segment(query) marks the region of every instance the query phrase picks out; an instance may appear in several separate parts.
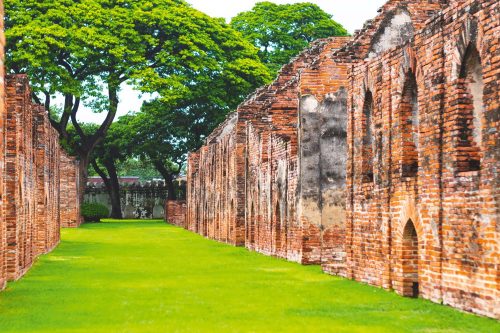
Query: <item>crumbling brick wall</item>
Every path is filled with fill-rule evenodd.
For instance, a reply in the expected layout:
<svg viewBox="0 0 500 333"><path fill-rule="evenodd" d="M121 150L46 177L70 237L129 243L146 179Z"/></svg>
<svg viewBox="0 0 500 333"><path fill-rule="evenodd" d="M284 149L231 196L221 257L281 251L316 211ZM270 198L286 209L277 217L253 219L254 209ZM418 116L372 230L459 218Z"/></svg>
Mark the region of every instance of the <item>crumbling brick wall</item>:
<svg viewBox="0 0 500 333"><path fill-rule="evenodd" d="M1 252L5 259L4 277L10 280L17 280L30 268L36 256L50 251L60 242L60 223L68 218L79 220L79 204L76 200L78 187L76 178L70 178L72 174L77 175L78 166L73 158L68 157L60 147L57 131L50 124L47 112L43 107L32 103L28 79L25 75L7 75L6 80L6 107L3 119L3 139L5 143L2 160L4 167L1 175L3 180L2 195L2 212L5 224L6 250ZM67 215L61 214L61 207L71 207L72 211Z"/></svg>
<svg viewBox="0 0 500 333"><path fill-rule="evenodd" d="M35 155L33 147L34 139L33 123L34 117L30 93L26 76L6 76L6 100L7 106L5 128L5 171L4 175L5 191L4 200L6 212L5 219L7 226L7 277L11 280L19 279L31 265L36 251L33 238L35 225L36 195L35 187L36 173Z"/></svg>
<svg viewBox="0 0 500 333"><path fill-rule="evenodd" d="M79 161L72 157L65 152L61 151L59 160L60 180L60 196L65 200L61 200L59 208L60 212L61 226L70 228L79 227L83 221L80 211L81 206L79 192L80 183L79 174Z"/></svg>
<svg viewBox="0 0 500 333"><path fill-rule="evenodd" d="M180 227L186 227L186 208L187 208L185 200L167 200L165 204L165 221Z"/></svg>
<svg viewBox="0 0 500 333"><path fill-rule="evenodd" d="M5 171L4 153L5 151L4 137L5 115L5 82L4 57L5 39L3 17L4 17L3 4L3 0L0 0L0 155L0 230L0 290L4 288L7 280L6 275L7 268L6 267L6 259L7 245L5 215L5 203L4 205L5 190L3 180L3 175Z"/></svg>
<svg viewBox="0 0 500 333"><path fill-rule="evenodd" d="M224 237L220 230L236 228L249 249L303 263L321 263L325 271L397 291L406 296L419 296L485 315L499 318L498 269L498 212L499 110L498 82L499 64L499 4L492 0L442 1L437 0L390 0L382 7L374 20L370 20L351 38L335 38L319 41L283 68L273 84L255 91L208 139L205 146L189 156L187 215L189 229L215 239L242 246L241 238ZM235 199L234 212L226 210L228 198Z"/></svg>
<svg viewBox="0 0 500 333"><path fill-rule="evenodd" d="M243 131L235 113L232 113L227 119L212 135L207 138L207 145L203 147L196 153L189 155L187 185L187 228L210 238L226 242L235 245L244 245L244 218L243 211L239 206L244 202L243 189L239 186L243 172L244 155L238 143L238 139Z"/></svg>
<svg viewBox="0 0 500 333"><path fill-rule="evenodd" d="M311 262L322 263L324 267L341 273L345 256L344 239L345 211L345 174L346 152L347 102L347 72L350 61L349 57L340 55L333 59L331 55L349 42L350 37L329 39L327 46L302 72L300 77L299 138L299 181L300 191L298 200L300 204L300 218L303 230L307 231L305 247L310 253Z"/></svg>
<svg viewBox="0 0 500 333"><path fill-rule="evenodd" d="M485 315L499 318L498 269L498 208L499 114L498 81L500 52L498 48L499 24L499 6L497 1L470 1L450 1L444 11L425 23L425 27L406 42L402 41L397 47L357 63L351 71L349 135L349 163L348 172L347 275L357 280L392 289L405 296L419 296ZM415 26L421 25L421 21L412 17Z"/></svg>
<svg viewBox="0 0 500 333"><path fill-rule="evenodd" d="M187 218L187 228L210 238L238 245L244 245L250 249L304 263L321 263L322 220L306 219L307 203L298 199L296 193L306 193L307 183L312 176L317 182L322 178L316 167L299 169L299 131L297 125L300 113L300 99L301 89L307 94L317 94L320 101L323 119L328 123L321 128L311 128L311 132L325 130L324 140L343 137L345 142L345 115L339 115L338 105L344 105L344 98L338 82L345 77L346 69L317 65L328 59L327 55L347 42L350 38L334 38L316 42L314 46L283 67L277 79L270 85L260 89L239 106L206 140L206 144L198 152L190 154L188 163ZM329 163L333 160L325 157L333 151L325 145L323 152L323 163ZM337 80L317 80L328 75L336 76ZM343 196L344 181L335 185ZM341 126L340 131L327 130L327 126ZM338 219L343 220L343 211L337 211ZM303 81L300 74L308 70ZM321 155L320 150L309 153ZM345 163L345 158L335 159ZM308 68L314 63L316 67Z"/></svg>
<svg viewBox="0 0 500 333"><path fill-rule="evenodd" d="M36 250L36 254L41 254L46 253L53 249L59 242L60 238L60 218L59 214L60 198L59 188L60 172L58 163L60 154L58 134L51 126L45 108L41 106L33 106L35 126L35 135L36 173L36 230L34 239Z"/></svg>

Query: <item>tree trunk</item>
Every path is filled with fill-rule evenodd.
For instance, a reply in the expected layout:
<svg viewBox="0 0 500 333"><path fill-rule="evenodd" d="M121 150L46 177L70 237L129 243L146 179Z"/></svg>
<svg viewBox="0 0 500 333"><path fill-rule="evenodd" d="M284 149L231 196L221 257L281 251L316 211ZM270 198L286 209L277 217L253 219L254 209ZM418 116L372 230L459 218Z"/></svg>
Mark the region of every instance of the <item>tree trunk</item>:
<svg viewBox="0 0 500 333"><path fill-rule="evenodd" d="M120 190L119 179L118 179L116 167L114 161L108 160L103 163L109 175L110 189L109 193L112 207L111 218L119 219L123 218L121 209Z"/></svg>
<svg viewBox="0 0 500 333"><path fill-rule="evenodd" d="M168 200L177 200L177 195L175 191L174 182L173 176L170 173L169 175L166 179L164 176L165 179L168 192Z"/></svg>
<svg viewBox="0 0 500 333"><path fill-rule="evenodd" d="M114 161L111 161L103 164L105 165L108 175L100 168L95 159L91 161L94 169L99 175L102 178L109 196L110 198L112 209L110 218L120 219L123 218L121 209L120 192L119 182Z"/></svg>
<svg viewBox="0 0 500 333"><path fill-rule="evenodd" d="M158 161L154 161L154 163L155 167L162 176L164 179L167 187L168 195L167 200L177 200L177 194L175 193L174 180L174 175L170 172L168 170L163 164L163 163Z"/></svg>
<svg viewBox="0 0 500 333"><path fill-rule="evenodd" d="M118 86L113 85L108 83L109 107L107 116L97 131L92 136L87 136L78 122L76 118L78 107L74 108L71 114L71 121L82 141L80 146L77 150L80 161L80 193L79 193L81 202L83 202L85 189L88 178L88 167L90 163L90 157L95 147L105 138L107 131L111 125L117 112L118 102ZM79 104L79 98L76 104Z"/></svg>
<svg viewBox="0 0 500 333"><path fill-rule="evenodd" d="M78 153L79 161L79 192L78 194L80 199L80 203L84 203L84 196L86 187L88 180L88 167L90 162L89 157L85 155L87 154L82 154Z"/></svg>

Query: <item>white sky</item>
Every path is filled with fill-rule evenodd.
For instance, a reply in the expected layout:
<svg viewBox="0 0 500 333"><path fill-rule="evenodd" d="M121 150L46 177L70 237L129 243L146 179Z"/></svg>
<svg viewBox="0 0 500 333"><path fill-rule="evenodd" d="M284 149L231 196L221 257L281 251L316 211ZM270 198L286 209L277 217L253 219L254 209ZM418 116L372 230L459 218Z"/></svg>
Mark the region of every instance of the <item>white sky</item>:
<svg viewBox="0 0 500 333"><path fill-rule="evenodd" d="M302 0L305 2L310 2L318 5L326 12L332 15L334 20L340 23L352 34L355 30L361 28L366 20L375 17L378 10L387 0L352 0L348 1L342 0ZM233 17L240 12L249 10L259 1L249 0L186 0L195 8L213 17L223 17L228 21ZM124 86L120 94L120 102L117 117L125 114L130 111L139 111L143 101L146 97L140 97L138 92L135 91L128 86ZM105 114L94 114L89 109L82 108L79 112L78 118L80 121L101 123L105 119ZM280 4L302 2L299 0L293 1L279 0L271 0L272 2Z"/></svg>

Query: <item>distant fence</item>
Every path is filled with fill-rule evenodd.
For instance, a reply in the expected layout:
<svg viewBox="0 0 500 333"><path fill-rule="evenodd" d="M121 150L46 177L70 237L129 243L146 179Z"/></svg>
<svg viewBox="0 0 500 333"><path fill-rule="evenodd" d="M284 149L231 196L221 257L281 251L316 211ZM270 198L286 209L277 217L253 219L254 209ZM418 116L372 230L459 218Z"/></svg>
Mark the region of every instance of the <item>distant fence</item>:
<svg viewBox="0 0 500 333"><path fill-rule="evenodd" d="M123 218L147 219L156 218L164 218L165 214L165 204L168 192L164 182L160 181L153 181L149 182L130 184L122 184L120 190L121 206ZM107 206L111 212L111 204L109 196L104 184L87 184L84 201L90 203L100 203Z"/></svg>

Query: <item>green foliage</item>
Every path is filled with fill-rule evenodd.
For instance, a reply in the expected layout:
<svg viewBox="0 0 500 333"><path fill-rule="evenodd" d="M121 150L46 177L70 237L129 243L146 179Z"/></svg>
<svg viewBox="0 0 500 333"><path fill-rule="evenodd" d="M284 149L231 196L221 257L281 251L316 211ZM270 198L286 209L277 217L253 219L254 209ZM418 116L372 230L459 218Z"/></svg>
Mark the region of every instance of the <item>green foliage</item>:
<svg viewBox="0 0 500 333"><path fill-rule="evenodd" d="M276 73L282 65L287 63L310 43L316 39L334 36L346 36L347 32L341 25L333 20L331 15L326 13L318 6L309 2L279 5L271 2L261 2L256 4L252 10L238 14L231 22L232 27L239 31L251 42L260 49L259 55L264 63L268 66L272 73Z"/></svg>
<svg viewBox="0 0 500 333"><path fill-rule="evenodd" d="M80 158L82 167L86 167L91 159L91 153L104 137L115 116L118 103L117 94L122 83L127 82L140 91L157 93L164 113L176 109L186 111L195 107L199 110L203 108L222 110L222 115L216 114L215 121L219 120L251 90L271 79L267 69L260 61L256 48L222 20L212 18L194 9L182 0L132 0L128 1L114 0L6 0L7 65L10 72L27 73L30 77L35 97L49 108L52 96L59 93L65 97L65 105L61 117L52 120L65 142ZM108 112L106 120L89 136L75 118L81 102L96 112ZM165 146L179 143L154 137L140 149L140 155L145 155L143 149L160 143ZM151 157L164 163L168 160L176 161L178 156L171 156L161 153ZM157 133L165 128L160 128L157 123L147 129L148 122L138 130ZM78 135L70 139L67 132L69 119ZM121 147L123 142L106 142L105 150L117 144ZM203 111L198 111L198 115L189 115L190 119L199 120ZM137 142L149 141L146 135ZM131 138L138 135L133 131L129 131ZM208 111L207 117L213 116L213 112ZM108 152L114 158L119 154ZM108 90L103 94L103 88Z"/></svg>
<svg viewBox="0 0 500 333"><path fill-rule="evenodd" d="M85 222L99 222L102 218L106 218L109 217L109 210L105 205L97 203L83 203L81 206L81 214L83 217Z"/></svg>
<svg viewBox="0 0 500 333"><path fill-rule="evenodd" d="M127 158L127 159L118 165L119 173L120 176L130 176L130 175L139 177L141 181L148 181L154 179L159 179L163 176L147 161L144 161L134 157Z"/></svg>
<svg viewBox="0 0 500 333"><path fill-rule="evenodd" d="M133 157L128 157L123 161L117 161L117 167L119 176L135 176L139 177L140 181L149 181L153 179L161 179L162 177L160 173L155 169L149 161L145 161L138 158L131 156ZM89 168L89 175L92 176L98 176L98 175L91 165ZM105 166L99 165L103 168Z"/></svg>
<svg viewBox="0 0 500 333"><path fill-rule="evenodd" d="M324 274L318 266L303 266L209 240L182 229L168 225L163 221L112 220L104 219L99 224L85 224L79 229L62 229L62 242L54 252L40 257L27 275L0 294L0 327L2 333L28 332L53 333L82 332L103 333L120 332L298 332L381 333L394 332L445 333L459 332L482 333L499 332L500 325L498 321L468 314L426 300L405 298L379 288Z"/></svg>
<svg viewBox="0 0 500 333"><path fill-rule="evenodd" d="M161 71L161 79L174 75L183 77L187 83L183 86L187 89L184 95L172 100L173 89L160 80L153 85L160 95L157 99L144 104L141 110L131 122L130 131L136 133L133 140L134 154L144 160L149 160L166 180L181 171L188 151L198 148L206 136L254 89L270 81L271 77L266 67L260 61L256 48L247 41L237 32L221 20L212 19L200 12L192 13L190 17L193 26L204 27L199 34L185 33L191 40L185 48L191 49L182 66L176 67L174 71L167 69ZM166 57L171 57L161 51L160 54ZM174 36L173 43L180 37Z"/></svg>
<svg viewBox="0 0 500 333"><path fill-rule="evenodd" d="M61 144L66 150L70 155L77 155L77 151L79 146L83 143L83 139L81 137L79 133L71 123L67 129L67 134L65 138L61 138ZM99 125L92 123L81 123L80 127L85 136L91 136L97 132L99 128Z"/></svg>
<svg viewBox="0 0 500 333"><path fill-rule="evenodd" d="M93 156L102 162L107 161L120 162L124 162L131 154L133 139L136 134L133 129L129 124L134 117L130 115L126 115L121 117L109 127L106 137L96 146Z"/></svg>

